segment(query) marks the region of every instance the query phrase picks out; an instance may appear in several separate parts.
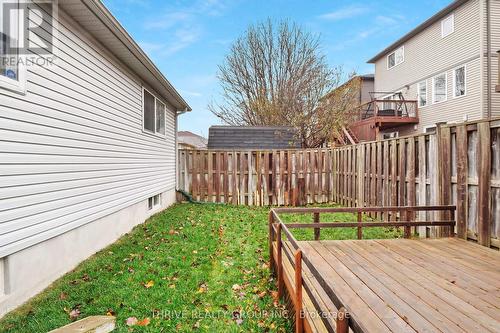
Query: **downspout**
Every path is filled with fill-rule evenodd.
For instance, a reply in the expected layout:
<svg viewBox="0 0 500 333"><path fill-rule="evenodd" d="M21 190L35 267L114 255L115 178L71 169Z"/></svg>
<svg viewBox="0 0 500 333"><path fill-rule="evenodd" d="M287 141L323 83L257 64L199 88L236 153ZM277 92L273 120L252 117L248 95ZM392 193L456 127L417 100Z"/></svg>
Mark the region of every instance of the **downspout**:
<svg viewBox="0 0 500 333"><path fill-rule="evenodd" d="M486 31L487 39L486 37L487 59L487 118L490 119L492 111L492 102L491 81L492 74L491 72L492 68L491 67L491 62L492 58L491 53L491 20L490 0L486 0Z"/></svg>

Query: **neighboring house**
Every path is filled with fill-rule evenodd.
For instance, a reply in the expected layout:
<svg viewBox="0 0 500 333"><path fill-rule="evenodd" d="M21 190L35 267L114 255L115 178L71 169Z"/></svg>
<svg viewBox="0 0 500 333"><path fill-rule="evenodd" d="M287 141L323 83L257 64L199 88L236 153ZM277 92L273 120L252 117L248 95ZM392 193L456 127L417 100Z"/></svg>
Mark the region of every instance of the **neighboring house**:
<svg viewBox="0 0 500 333"><path fill-rule="evenodd" d="M179 131L177 134L177 139L178 149L195 149L200 150L207 149L207 146L208 140L202 136L200 136L189 131Z"/></svg>
<svg viewBox="0 0 500 333"><path fill-rule="evenodd" d="M31 64L24 67L2 68L0 75L0 316L27 300L86 258L114 241L153 214L176 202L176 136L177 116L191 108L99 0L60 0L54 35L38 30L40 40L55 38L57 59L51 66ZM30 7L42 11L47 11L44 4L34 4ZM2 57L6 55L5 48L0 48ZM30 39L37 34L31 31Z"/></svg>
<svg viewBox="0 0 500 333"><path fill-rule="evenodd" d="M374 91L378 93L369 109L364 108L365 114L351 128L363 134L363 130L367 130L369 135L363 139L420 133L435 130L436 123L445 122L452 123L475 120L500 115L500 95L494 93L498 75L497 52L500 48L500 0L456 0L439 12L376 55L369 62L375 64L375 84Z"/></svg>
<svg viewBox="0 0 500 333"><path fill-rule="evenodd" d="M250 126L211 126L209 130L208 149L283 149L300 148L300 140L298 140L296 130L290 127L272 127Z"/></svg>
<svg viewBox="0 0 500 333"><path fill-rule="evenodd" d="M352 77L352 78L327 94L322 98L322 102L329 99L329 103L339 103L336 98L340 98L337 96L352 96L354 100L348 103L349 107L354 108L354 111L349 108L348 112L352 112L356 115L363 106L372 101L372 97L374 90L374 74L366 74ZM349 144L354 144L359 141L348 125L339 130L334 141L329 143L334 145L338 144L342 145ZM351 94L345 89L352 89L356 89L355 94ZM347 122L352 121L353 114L348 114Z"/></svg>

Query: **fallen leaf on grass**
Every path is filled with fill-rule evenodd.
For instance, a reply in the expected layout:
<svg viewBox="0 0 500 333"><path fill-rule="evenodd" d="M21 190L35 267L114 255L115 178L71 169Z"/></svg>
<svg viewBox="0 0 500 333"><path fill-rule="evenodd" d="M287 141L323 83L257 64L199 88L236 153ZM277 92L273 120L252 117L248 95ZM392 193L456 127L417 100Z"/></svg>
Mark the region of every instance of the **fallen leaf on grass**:
<svg viewBox="0 0 500 333"><path fill-rule="evenodd" d="M67 298L67 294L63 292L61 292L59 296L59 299L62 300L66 300Z"/></svg>
<svg viewBox="0 0 500 333"><path fill-rule="evenodd" d="M238 291L241 290L241 286L237 284L235 284L232 286L232 290L234 291Z"/></svg>
<svg viewBox="0 0 500 333"><path fill-rule="evenodd" d="M143 286L147 289L148 289L154 286L154 281L151 280L145 283L143 283Z"/></svg>
<svg viewBox="0 0 500 333"><path fill-rule="evenodd" d="M137 324L138 320L136 317L130 317L126 319L126 325L129 326L135 326Z"/></svg>
<svg viewBox="0 0 500 333"><path fill-rule="evenodd" d="M74 308L76 309L72 309L69 313L69 316L70 320L74 321L79 317L81 313L79 309L78 308Z"/></svg>
<svg viewBox="0 0 500 333"><path fill-rule="evenodd" d="M207 287L206 283L201 283L203 284L200 284L198 291L198 293L206 293L208 289L208 285Z"/></svg>
<svg viewBox="0 0 500 333"><path fill-rule="evenodd" d="M115 312L113 309L109 308L106 313L106 316L115 316L116 313Z"/></svg>
<svg viewBox="0 0 500 333"><path fill-rule="evenodd" d="M137 326L148 326L150 322L150 318L144 318L144 319L137 322Z"/></svg>

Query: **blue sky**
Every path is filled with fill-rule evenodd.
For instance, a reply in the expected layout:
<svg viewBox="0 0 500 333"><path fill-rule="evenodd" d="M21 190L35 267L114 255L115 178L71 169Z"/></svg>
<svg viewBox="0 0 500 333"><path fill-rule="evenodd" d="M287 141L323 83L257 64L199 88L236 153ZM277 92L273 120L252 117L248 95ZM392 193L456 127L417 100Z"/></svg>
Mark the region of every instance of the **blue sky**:
<svg viewBox="0 0 500 333"><path fill-rule="evenodd" d="M217 65L222 62L229 49L232 41L245 32L247 25L267 19L288 19L296 22L305 29L320 35L323 51L327 56L330 67L342 65L346 71L354 70L359 73L372 73L374 68L365 62L374 55L417 25L451 2L450 0L390 1L352 1L332 0L328 1L310 0L210 0L174 1L166 0L104 0L106 5L141 46L192 107L193 111L180 117L179 128L207 136L209 126L221 123L207 108L208 103L218 99Z"/></svg>

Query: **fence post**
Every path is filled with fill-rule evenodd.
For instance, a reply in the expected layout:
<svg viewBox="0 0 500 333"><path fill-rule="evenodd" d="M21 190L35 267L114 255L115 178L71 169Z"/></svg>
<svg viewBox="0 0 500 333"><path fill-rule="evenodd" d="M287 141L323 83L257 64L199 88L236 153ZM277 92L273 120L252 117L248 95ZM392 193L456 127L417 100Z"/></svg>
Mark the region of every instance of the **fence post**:
<svg viewBox="0 0 500 333"><path fill-rule="evenodd" d="M304 319L302 305L302 251L298 249L295 255L295 294L296 292L295 299L295 321L296 333L303 333L304 325Z"/></svg>
<svg viewBox="0 0 500 333"><path fill-rule="evenodd" d="M364 173L365 163L364 152L365 144L361 144L357 146L357 157L358 161L357 170L357 207L364 207L364 179L365 181Z"/></svg>
<svg viewBox="0 0 500 333"><path fill-rule="evenodd" d="M316 241L320 239L320 236L321 228L314 228L314 238ZM313 219L314 223L320 223L320 216L319 212L315 212L314 215Z"/></svg>
<svg viewBox="0 0 500 333"><path fill-rule="evenodd" d="M358 240L361 240L362 238L362 225L361 227L362 219L362 212L358 212L357 215L357 220L358 224L357 231L357 236Z"/></svg>
<svg viewBox="0 0 500 333"><path fill-rule="evenodd" d="M273 228L274 218L272 210L269 213L268 217L269 231L269 248L270 262L270 266L273 270L274 267L273 252L273 239L274 241Z"/></svg>
<svg viewBox="0 0 500 333"><path fill-rule="evenodd" d="M490 208L491 204L491 189L490 185L491 171L491 143L490 122L482 122L477 124L478 138L478 152L477 157L478 169L477 167L479 181L478 192L478 200L477 204L478 210L478 243L484 246L490 247L491 243L491 212Z"/></svg>
<svg viewBox="0 0 500 333"><path fill-rule="evenodd" d="M336 333L348 333L349 329L349 323L348 314L345 308L341 307L338 311L337 313L336 324Z"/></svg>
<svg viewBox="0 0 500 333"><path fill-rule="evenodd" d="M441 205L449 205L451 202L451 150L450 152L451 144L451 132L449 127L445 127L442 125L438 125L438 129L436 133L438 160L438 170L437 168L438 176L438 203ZM450 227L440 227L438 229L437 236L448 236L453 232ZM439 215L441 220L449 220L449 213L443 210Z"/></svg>
<svg viewBox="0 0 500 333"><path fill-rule="evenodd" d="M278 223L277 228L277 264L277 269L278 275L277 273L278 293L278 298L281 299L283 295L283 274L282 253L282 240L281 233L282 225Z"/></svg>
<svg viewBox="0 0 500 333"><path fill-rule="evenodd" d="M305 185L305 178L303 177L299 177L297 183L297 192L298 190L297 201L296 206L304 206L306 203L306 195L305 190L306 192Z"/></svg>
<svg viewBox="0 0 500 333"><path fill-rule="evenodd" d="M457 210L456 214L457 232L458 238L467 239L467 206L468 184L467 186L468 178L468 141L466 125L458 125L456 133L456 140L457 154L456 158L457 172Z"/></svg>

